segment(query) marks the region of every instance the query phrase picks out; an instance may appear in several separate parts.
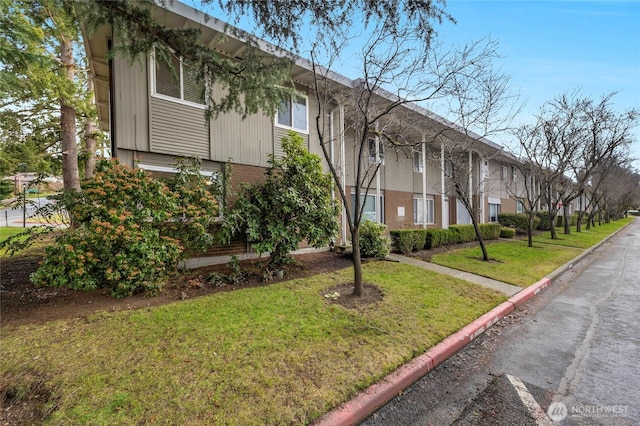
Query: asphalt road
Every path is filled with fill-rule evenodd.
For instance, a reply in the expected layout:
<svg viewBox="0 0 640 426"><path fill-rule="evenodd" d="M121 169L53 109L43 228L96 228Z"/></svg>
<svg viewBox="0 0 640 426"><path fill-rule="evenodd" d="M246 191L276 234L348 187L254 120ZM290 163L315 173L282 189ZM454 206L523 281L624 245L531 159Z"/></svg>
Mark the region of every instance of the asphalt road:
<svg viewBox="0 0 640 426"><path fill-rule="evenodd" d="M632 223L576 264L550 287L490 329L466 348L410 387L363 423L367 425L552 425L640 425L640 218Z"/></svg>
<svg viewBox="0 0 640 426"><path fill-rule="evenodd" d="M19 227L23 227L23 210L20 206L19 208L4 207L0 209L0 226ZM52 202L44 196L39 198L28 198L27 210L26 215L27 226L33 226L34 221L29 219L39 208Z"/></svg>

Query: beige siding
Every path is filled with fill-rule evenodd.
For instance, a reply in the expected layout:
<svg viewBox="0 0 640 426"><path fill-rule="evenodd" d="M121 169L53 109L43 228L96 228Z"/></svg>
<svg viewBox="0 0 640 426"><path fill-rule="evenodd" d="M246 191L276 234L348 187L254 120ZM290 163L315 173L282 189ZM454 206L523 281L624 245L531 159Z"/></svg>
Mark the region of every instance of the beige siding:
<svg viewBox="0 0 640 426"><path fill-rule="evenodd" d="M209 141L209 134L203 109L167 100L150 97L151 111L151 152L171 154L181 156L193 156L208 160L210 156Z"/></svg>
<svg viewBox="0 0 640 426"><path fill-rule="evenodd" d="M239 113L232 112L221 114L217 117L212 118L210 129L211 139L211 160L225 162L230 159L235 163L266 167L267 165L268 154L273 152L273 120L261 113L246 117L244 121Z"/></svg>
<svg viewBox="0 0 640 426"><path fill-rule="evenodd" d="M122 56L117 56L113 59L114 73L114 92L115 114L114 121L115 131L113 136L119 148L143 151L149 151L149 130L148 111L149 87L146 72L147 65L145 61L136 61L132 63Z"/></svg>

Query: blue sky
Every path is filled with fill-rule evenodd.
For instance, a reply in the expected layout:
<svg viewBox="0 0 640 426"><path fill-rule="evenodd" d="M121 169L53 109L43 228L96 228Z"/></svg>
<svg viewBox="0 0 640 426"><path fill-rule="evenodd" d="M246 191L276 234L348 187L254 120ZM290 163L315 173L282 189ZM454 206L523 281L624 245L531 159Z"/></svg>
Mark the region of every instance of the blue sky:
<svg viewBox="0 0 640 426"><path fill-rule="evenodd" d="M438 41L448 45L462 45L488 37L498 41L501 58L497 63L511 79L512 90L521 94L527 105L515 121L520 123L533 121L533 116L543 103L563 94L579 89L581 95L591 97L596 100L612 92L619 92L614 98L614 107L620 111L635 107L640 109L640 0L572 1L469 0L448 0L445 9L458 23L444 22L436 28ZM632 156L636 157L635 167L640 170L640 128L636 128L634 134L637 141L632 148ZM256 34L255 27L243 19L237 26ZM224 20L233 22L210 6L205 12ZM508 137L495 135L490 139L508 146ZM360 75L351 75L347 68L334 70L351 78L358 78ZM192 5L198 0L183 0Z"/></svg>
<svg viewBox="0 0 640 426"><path fill-rule="evenodd" d="M462 43L488 36L498 40L500 53L505 57L499 61L505 72L511 76L511 85L528 102L518 121L529 121L543 103L565 92L580 89L582 95L597 99L612 92L619 92L613 99L615 108L622 110L634 107L640 108L640 1L495 1L449 0L445 9L458 21L456 25L445 23L438 28L438 38L445 43ZM636 128L634 133L638 142L634 145L632 155L640 159L640 129ZM638 160L635 167L640 168Z"/></svg>

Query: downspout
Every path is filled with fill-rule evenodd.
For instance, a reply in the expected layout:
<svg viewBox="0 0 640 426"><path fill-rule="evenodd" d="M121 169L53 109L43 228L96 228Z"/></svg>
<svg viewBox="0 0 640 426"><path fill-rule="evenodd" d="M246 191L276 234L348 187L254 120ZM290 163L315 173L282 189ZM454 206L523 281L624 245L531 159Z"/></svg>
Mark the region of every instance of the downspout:
<svg viewBox="0 0 640 426"><path fill-rule="evenodd" d="M422 169L422 204L423 216L422 225L423 229L427 229L427 203L426 194L427 180L426 157L426 138L423 132L421 147L422 151L421 155Z"/></svg>

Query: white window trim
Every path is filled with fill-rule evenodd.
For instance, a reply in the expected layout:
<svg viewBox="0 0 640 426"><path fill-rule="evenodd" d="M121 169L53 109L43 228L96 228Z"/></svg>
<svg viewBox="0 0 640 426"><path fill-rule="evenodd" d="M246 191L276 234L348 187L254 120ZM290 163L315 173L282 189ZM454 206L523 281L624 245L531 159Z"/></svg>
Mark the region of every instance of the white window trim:
<svg viewBox="0 0 640 426"><path fill-rule="evenodd" d="M380 165L385 165L385 152L384 145L378 140L377 144L379 152L375 153L376 137L368 139L368 156L370 164L375 164L380 163ZM375 142L374 143L374 156L371 155L371 141Z"/></svg>
<svg viewBox="0 0 640 426"><path fill-rule="evenodd" d="M151 165L139 163L138 162L137 167L143 170L150 171L169 173L175 174L178 173L178 169L173 167L163 166ZM216 172L206 171L200 170L200 174L204 176L211 177L216 174L220 172Z"/></svg>
<svg viewBox="0 0 640 426"><path fill-rule="evenodd" d="M294 103L292 97L290 97L291 112L292 122L292 126L283 125L278 122L278 112L276 111L275 119L274 124L277 127L285 129L294 131L305 134L309 134L309 99L307 95L301 93L296 95L297 96L304 99L306 107L305 112L306 115L305 120L306 129L300 129L293 126L294 121L295 123L294 111L293 107Z"/></svg>
<svg viewBox="0 0 640 426"><path fill-rule="evenodd" d="M413 162L413 171L416 173L422 173L424 170L422 158L422 151L414 151ZM418 161L416 164L416 153L418 156Z"/></svg>
<svg viewBox="0 0 640 426"><path fill-rule="evenodd" d="M180 68L179 73L181 98L177 98L159 93L156 90L156 66L155 51L152 51L150 58L150 92L152 97L196 108L203 110L207 108L206 104L202 104L189 101L183 99L184 95L184 90L183 67L182 58L180 58ZM205 94L207 91L206 82L205 84Z"/></svg>
<svg viewBox="0 0 640 426"><path fill-rule="evenodd" d="M426 225L431 225L435 224L435 197L431 195L427 195L426 199L427 201L427 207L430 203L432 205L432 209L430 210L432 214L433 220L429 221L427 216L427 220ZM416 196L414 195L413 199L418 203L422 204L422 197L420 196ZM415 219L417 215L414 210L414 225L421 225L422 223L421 221L416 223Z"/></svg>
<svg viewBox="0 0 640 426"><path fill-rule="evenodd" d="M381 210L378 215L378 213L376 210L376 217L380 216L380 223L384 224L385 222L384 211L385 207L384 200L384 194L380 192L380 206ZM354 206L353 202L355 197L355 190L351 189L351 201L352 215L355 215ZM369 197L373 197L376 202L376 192L370 192L365 196ZM361 191L360 196L364 198L364 191ZM379 203L375 202L374 205L377 210L378 204ZM363 214L363 220L365 217ZM365 202L366 204L366 197Z"/></svg>

